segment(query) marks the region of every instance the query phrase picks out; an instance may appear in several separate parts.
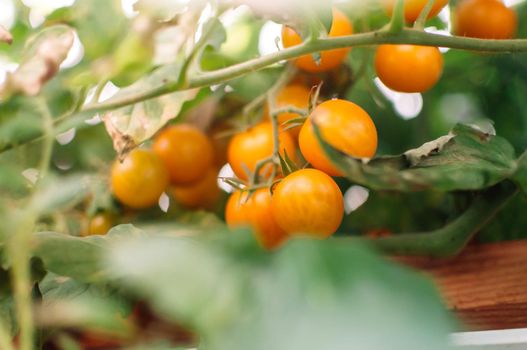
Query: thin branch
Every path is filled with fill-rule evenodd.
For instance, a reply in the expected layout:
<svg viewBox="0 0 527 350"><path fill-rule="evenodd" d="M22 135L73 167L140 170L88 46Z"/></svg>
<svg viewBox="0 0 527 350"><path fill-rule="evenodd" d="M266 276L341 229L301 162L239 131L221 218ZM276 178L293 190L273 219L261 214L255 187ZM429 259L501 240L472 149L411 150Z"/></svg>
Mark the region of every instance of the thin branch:
<svg viewBox="0 0 527 350"><path fill-rule="evenodd" d="M362 33L346 36L320 39L282 50L278 52L253 59L221 69L203 73L189 78L188 84L183 85L174 80L157 87L137 94L111 99L107 101L95 104L90 104L84 107L84 111L98 112L121 107L163 95L171 92L219 84L261 69L284 60L292 59L304 55L324 50L349 47L369 46L383 44L410 44L441 47L447 47L455 49L491 52L513 53L518 52L527 52L527 39L493 40L472 38L456 36L445 36L406 28L397 33L381 31Z"/></svg>
<svg viewBox="0 0 527 350"><path fill-rule="evenodd" d="M420 13L414 24L414 29L419 30L423 30L427 19L434 4L435 0L428 0L426 4Z"/></svg>

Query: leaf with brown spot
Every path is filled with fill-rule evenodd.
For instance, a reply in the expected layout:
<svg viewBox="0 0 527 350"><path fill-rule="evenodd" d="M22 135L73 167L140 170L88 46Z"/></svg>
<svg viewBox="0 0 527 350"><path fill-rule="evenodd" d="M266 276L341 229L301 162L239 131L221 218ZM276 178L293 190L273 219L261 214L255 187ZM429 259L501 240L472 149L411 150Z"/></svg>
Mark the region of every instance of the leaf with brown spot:
<svg viewBox="0 0 527 350"><path fill-rule="evenodd" d="M73 43L74 37L73 30L69 27L62 25L47 28L40 32L35 37L28 40L28 44L19 67L13 73L7 73L4 84L0 86L0 100L4 100L15 94L22 94L30 96L35 96L40 92L44 84L48 81L58 72L60 64L64 61Z"/></svg>
<svg viewBox="0 0 527 350"><path fill-rule="evenodd" d="M1 25L0 26L0 42L4 42L8 44L11 44L13 40L12 34L5 28Z"/></svg>

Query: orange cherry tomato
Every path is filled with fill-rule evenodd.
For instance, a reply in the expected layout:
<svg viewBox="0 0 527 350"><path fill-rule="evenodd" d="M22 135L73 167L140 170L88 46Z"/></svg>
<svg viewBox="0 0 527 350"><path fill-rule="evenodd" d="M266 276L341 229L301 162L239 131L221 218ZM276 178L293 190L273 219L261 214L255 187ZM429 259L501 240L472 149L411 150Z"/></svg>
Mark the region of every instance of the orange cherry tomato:
<svg viewBox="0 0 527 350"><path fill-rule="evenodd" d="M341 49L337 49L324 51L319 55L321 55L319 64L313 59L312 55L305 55L300 57L295 60L295 64L301 69L312 73L328 71L340 65L345 59L348 53L352 49L348 48ZM333 7L332 13L333 17L331 27L327 37L335 37L349 35L353 34L353 27L351 22L344 13ZM284 47L286 48L298 45L302 43L302 39L298 33L293 29L287 26L283 26L282 31L282 39Z"/></svg>
<svg viewBox="0 0 527 350"><path fill-rule="evenodd" d="M135 149L125 158L123 162L116 161L113 165L111 173L111 182L113 193L118 200L123 204L134 209L140 209L149 207L158 203L158 199L169 183L169 176L165 167L162 161L156 154L149 150L141 149Z"/></svg>
<svg viewBox="0 0 527 350"><path fill-rule="evenodd" d="M395 91L411 93L418 92L423 92L428 90L435 85L442 75L443 67L443 58L438 48L434 47L411 45L380 45L376 51L375 62L375 66L378 77L386 86Z"/></svg>
<svg viewBox="0 0 527 350"><path fill-rule="evenodd" d="M219 199L221 193L217 183L218 177L218 171L214 168L210 168L203 178L191 184L178 186L173 187L171 192L175 200L185 207L191 209L212 209Z"/></svg>
<svg viewBox="0 0 527 350"><path fill-rule="evenodd" d="M275 219L280 227L290 235L308 235L317 238L325 238L333 234L339 226L342 220L344 210L342 193L333 179L323 172L315 169L304 169L292 173L284 178L277 186L274 192L272 200L272 211Z"/></svg>
<svg viewBox="0 0 527 350"><path fill-rule="evenodd" d="M225 219L228 226L232 228L239 227L250 226L250 223L248 211L246 204L248 197L248 193L236 189L230 196L227 202L225 210Z"/></svg>
<svg viewBox="0 0 527 350"><path fill-rule="evenodd" d="M335 167L324 153L314 132L312 121L316 123L324 140L337 149L353 157L370 158L374 156L377 148L377 133L375 125L369 115L359 106L349 101L338 99L333 99L322 103L315 108L310 116L303 125L299 137L299 143L300 149L305 159L315 168L323 171L332 176L342 176L343 174Z"/></svg>
<svg viewBox="0 0 527 350"><path fill-rule="evenodd" d="M500 0L463 0L457 6L454 13L454 28L457 35L486 39L509 39L515 36L517 28L517 16L514 10L505 6Z"/></svg>
<svg viewBox="0 0 527 350"><path fill-rule="evenodd" d="M163 161L169 173L171 182L176 185L191 183L198 180L204 176L206 172L213 164L213 147L210 141L204 133L193 125L187 124L178 124L169 127L162 131L155 139L153 145L153 150Z"/></svg>
<svg viewBox="0 0 527 350"><path fill-rule="evenodd" d="M104 235L112 228L114 219L113 216L108 213L102 213L94 216L90 219L88 227L88 231L84 234L85 236L92 235Z"/></svg>
<svg viewBox="0 0 527 350"><path fill-rule="evenodd" d="M254 171L258 161L272 156L273 150L273 134L271 122L265 122L257 125L248 130L235 135L230 141L228 149L228 161L237 177L244 180L248 179L247 175L244 168L244 164L252 173ZM296 158L296 147L291 135L285 132L279 132L279 148L280 154L284 155L284 149L292 160ZM263 176L269 176L270 172L269 167L264 167L260 173Z"/></svg>
<svg viewBox="0 0 527 350"><path fill-rule="evenodd" d="M237 191L229 198L226 209L226 222L231 227L244 226L248 226L252 228L260 245L266 249L271 250L277 248L285 242L287 238L285 231L280 228L274 219L272 211L272 197L268 188L257 189L247 200L248 193L241 194Z"/></svg>
<svg viewBox="0 0 527 350"><path fill-rule="evenodd" d="M404 15L406 22L412 23L415 22L421 12L429 0L404 0ZM448 0L435 0L433 5L427 17L429 19L435 16L448 4ZM393 10L397 0L382 0L385 9L389 16L392 16Z"/></svg>
<svg viewBox="0 0 527 350"><path fill-rule="evenodd" d="M289 106L307 110L309 106L310 90L303 85L293 84L285 87L276 95L275 108L280 109ZM292 119L300 118L299 114L286 112L278 114L278 122L281 128L286 128L289 126L283 124ZM289 128L287 130L291 135L296 140L300 131L300 126ZM267 104L265 104L264 114L266 118L270 118Z"/></svg>

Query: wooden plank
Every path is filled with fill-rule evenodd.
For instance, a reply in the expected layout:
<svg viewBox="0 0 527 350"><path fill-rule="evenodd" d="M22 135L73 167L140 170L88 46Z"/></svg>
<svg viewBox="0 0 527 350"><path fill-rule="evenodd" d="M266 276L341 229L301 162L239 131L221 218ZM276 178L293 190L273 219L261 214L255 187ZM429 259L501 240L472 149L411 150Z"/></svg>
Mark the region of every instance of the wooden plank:
<svg viewBox="0 0 527 350"><path fill-rule="evenodd" d="M486 330L520 328L527 327L527 240L522 240L480 245L471 245L457 257L446 259L426 259L406 258L396 259L424 271L432 276L443 296L447 305L472 329Z"/></svg>

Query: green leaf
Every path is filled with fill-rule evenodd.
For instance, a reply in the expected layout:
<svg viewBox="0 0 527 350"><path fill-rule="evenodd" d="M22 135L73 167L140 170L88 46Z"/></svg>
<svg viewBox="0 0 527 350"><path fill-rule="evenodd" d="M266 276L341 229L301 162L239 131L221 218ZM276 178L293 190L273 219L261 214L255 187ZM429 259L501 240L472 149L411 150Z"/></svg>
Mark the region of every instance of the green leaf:
<svg viewBox="0 0 527 350"><path fill-rule="evenodd" d="M56 274L73 278L81 282L89 282L102 281L106 280L107 272L101 264L101 260L104 255L108 245L108 241L119 241L123 236L138 235L144 234L130 224L113 227L106 236L91 236L81 238L53 232L40 232L34 235L34 255L42 260L47 270Z"/></svg>
<svg viewBox="0 0 527 350"><path fill-rule="evenodd" d="M382 260L359 244L327 241L295 240L275 254L268 254L258 250L245 231L237 234L218 235L216 239L150 236L124 241L112 246L107 257L111 271L122 284L150 302L156 311L165 317L180 321L198 331L206 349L302 349L343 348L352 344L361 349L386 349L386 342L379 340L378 333L390 340L390 349L447 349L451 322L430 282L417 274Z"/></svg>
<svg viewBox="0 0 527 350"><path fill-rule="evenodd" d="M459 124L448 135L427 143L420 147L398 156L388 156L373 159L367 162L349 156L337 150L324 141L319 128L314 124L314 130L323 149L334 165L338 167L350 181L375 189L382 190L414 191L432 189L444 191L465 190L475 190L489 187L510 177L516 166L514 150L506 140L498 136L493 136L482 132L469 126Z"/></svg>
<svg viewBox="0 0 527 350"><path fill-rule="evenodd" d="M73 43L74 38L73 31L69 26L59 25L43 29L35 35L27 40L20 64L13 73L8 72L2 85L0 85L0 100L6 100L14 94L22 94L30 96L37 95L41 90L44 84L54 76L58 71L60 65L67 55Z"/></svg>
<svg viewBox="0 0 527 350"><path fill-rule="evenodd" d="M168 94L115 110L106 114L103 118L107 130L112 138L116 151L121 155L125 154L132 149L151 137L169 121L177 116L185 102L193 99L197 94L200 89L191 89ZM120 90L110 101L134 96L140 94L144 91L161 87L168 81L177 81L181 70L181 63L167 64L157 69L149 75L126 88Z"/></svg>
<svg viewBox="0 0 527 350"><path fill-rule="evenodd" d="M43 180L46 181L41 189L36 193L32 199L31 205L33 210L42 215L51 214L66 207L70 207L78 203L85 198L85 196L89 189L91 179L89 177L81 175L73 175L65 177L56 177Z"/></svg>

